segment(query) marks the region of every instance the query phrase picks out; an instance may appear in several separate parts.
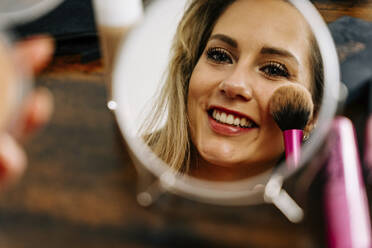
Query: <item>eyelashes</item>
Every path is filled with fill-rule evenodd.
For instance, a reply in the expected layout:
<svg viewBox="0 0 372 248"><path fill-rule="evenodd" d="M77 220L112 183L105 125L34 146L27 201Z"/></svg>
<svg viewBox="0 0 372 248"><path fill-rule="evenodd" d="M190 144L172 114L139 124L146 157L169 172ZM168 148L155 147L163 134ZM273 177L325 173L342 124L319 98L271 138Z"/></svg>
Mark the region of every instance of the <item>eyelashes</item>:
<svg viewBox="0 0 372 248"><path fill-rule="evenodd" d="M233 59L229 52L226 49L218 47L214 47L208 49L206 54L208 59L217 64L231 64L233 63Z"/></svg>
<svg viewBox="0 0 372 248"><path fill-rule="evenodd" d="M272 61L267 62L267 63L260 67L260 71L269 76L276 77L280 77L289 78L290 76L289 72L286 66L285 65L278 62Z"/></svg>
<svg viewBox="0 0 372 248"><path fill-rule="evenodd" d="M272 78L290 78L291 76L288 69L287 69L286 65L279 62L273 61L269 61L264 63L264 64L259 66L259 70L266 76ZM206 54L207 59L213 63L218 64L232 64L234 63L234 59L230 52L224 48L218 47L214 47L207 49Z"/></svg>

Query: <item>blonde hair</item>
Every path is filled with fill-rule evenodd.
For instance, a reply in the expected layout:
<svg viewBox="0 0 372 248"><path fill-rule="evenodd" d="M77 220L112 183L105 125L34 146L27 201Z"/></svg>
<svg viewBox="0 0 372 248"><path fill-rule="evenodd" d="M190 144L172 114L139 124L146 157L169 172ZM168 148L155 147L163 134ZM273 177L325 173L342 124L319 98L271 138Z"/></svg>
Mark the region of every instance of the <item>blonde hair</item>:
<svg viewBox="0 0 372 248"><path fill-rule="evenodd" d="M179 24L173 41L171 58L169 64L164 86L160 90L154 106L154 110L151 115L141 129L142 130L145 143L149 145L155 154L176 171L182 173L187 173L190 168L192 156L196 151L191 142L187 112L187 98L190 78L194 68L205 47L213 29L215 24L224 11L237 0L191 0L185 13ZM318 51L316 41L312 46L314 53L311 57L312 62L318 56L317 51ZM162 121L166 116L166 121L165 125L161 126ZM324 88L321 86L313 89Z"/></svg>

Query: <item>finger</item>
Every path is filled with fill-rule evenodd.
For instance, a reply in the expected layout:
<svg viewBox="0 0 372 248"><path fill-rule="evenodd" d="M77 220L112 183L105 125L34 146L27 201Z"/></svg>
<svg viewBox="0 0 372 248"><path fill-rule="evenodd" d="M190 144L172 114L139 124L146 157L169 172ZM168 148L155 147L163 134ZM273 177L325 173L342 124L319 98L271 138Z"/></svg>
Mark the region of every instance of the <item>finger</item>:
<svg viewBox="0 0 372 248"><path fill-rule="evenodd" d="M24 66L26 70L30 69L33 73L37 73L41 71L50 61L52 57L54 50L54 40L49 36L35 36L19 42L15 46L15 56L16 62L22 66Z"/></svg>
<svg viewBox="0 0 372 248"><path fill-rule="evenodd" d="M44 124L48 122L50 118L53 111L53 97L49 90L45 88L38 88L32 93L31 98L30 104L26 108L26 119L24 129L24 135L30 134L38 129L45 125Z"/></svg>
<svg viewBox="0 0 372 248"><path fill-rule="evenodd" d="M5 133L0 136L0 185L3 187L16 182L20 177L23 173L26 167L27 159L24 151L23 150L10 135Z"/></svg>
<svg viewBox="0 0 372 248"><path fill-rule="evenodd" d="M25 138L35 132L39 129L44 126L45 123L49 121L53 111L53 97L49 90L45 88L38 88L33 91L25 102L25 106L22 112L22 116L17 123L19 126L14 128L12 134L19 139L23 140Z"/></svg>

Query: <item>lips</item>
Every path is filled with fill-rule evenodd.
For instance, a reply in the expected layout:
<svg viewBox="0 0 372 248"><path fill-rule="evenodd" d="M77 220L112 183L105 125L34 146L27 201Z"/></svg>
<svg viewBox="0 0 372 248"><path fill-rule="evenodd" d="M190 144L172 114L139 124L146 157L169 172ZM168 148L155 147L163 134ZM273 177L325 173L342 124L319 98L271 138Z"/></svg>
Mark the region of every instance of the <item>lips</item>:
<svg viewBox="0 0 372 248"><path fill-rule="evenodd" d="M219 107L213 107L208 110L208 117L209 127L216 133L220 135L227 136L239 136L257 129L259 126L251 119L249 117L238 112Z"/></svg>
<svg viewBox="0 0 372 248"><path fill-rule="evenodd" d="M208 110L208 115L216 121L223 124L235 127L246 128L255 128L259 126L253 121L253 120L248 117L234 111L216 107L214 107Z"/></svg>

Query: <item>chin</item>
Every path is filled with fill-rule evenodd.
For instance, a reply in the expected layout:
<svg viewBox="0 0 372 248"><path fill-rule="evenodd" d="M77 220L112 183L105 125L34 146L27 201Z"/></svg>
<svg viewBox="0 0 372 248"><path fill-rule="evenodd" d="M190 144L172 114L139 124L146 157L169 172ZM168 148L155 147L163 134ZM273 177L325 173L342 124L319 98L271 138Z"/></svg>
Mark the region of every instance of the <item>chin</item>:
<svg viewBox="0 0 372 248"><path fill-rule="evenodd" d="M201 160L210 165L222 167L227 168L247 168L264 167L266 168L275 166L278 162L280 160L281 154L277 156L273 156L271 159L265 158L254 157L254 155L250 156L249 158L245 156L244 158L238 155L230 154L224 154L221 152L215 151L212 153L207 152L203 152L198 156L201 156Z"/></svg>
<svg viewBox="0 0 372 248"><path fill-rule="evenodd" d="M248 166L250 163L247 161L242 161L242 159L234 157L234 155L232 154L224 154L220 152L220 154L217 150L212 153L206 153L204 152L200 154L202 160L208 164L216 166L224 167L228 168L241 167Z"/></svg>

